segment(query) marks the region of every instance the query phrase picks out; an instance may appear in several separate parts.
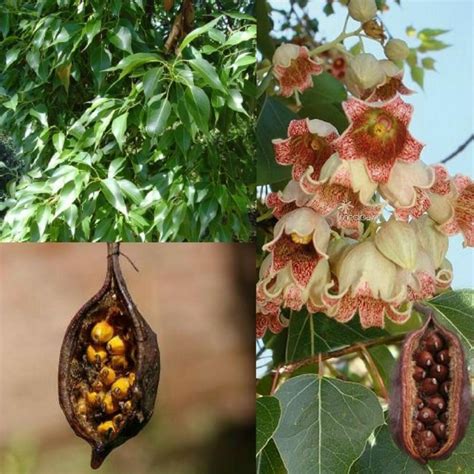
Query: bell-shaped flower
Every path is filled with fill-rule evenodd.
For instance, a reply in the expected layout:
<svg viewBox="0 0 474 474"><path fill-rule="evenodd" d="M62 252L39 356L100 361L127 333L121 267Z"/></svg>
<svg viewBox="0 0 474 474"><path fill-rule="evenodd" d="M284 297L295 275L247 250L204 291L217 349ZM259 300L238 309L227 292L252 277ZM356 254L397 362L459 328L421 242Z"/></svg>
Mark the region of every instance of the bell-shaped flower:
<svg viewBox="0 0 474 474"><path fill-rule="evenodd" d="M339 139L335 140L335 145L341 159L346 160L364 160L369 175L372 181L381 184L387 183L394 165L398 160L404 162L418 161L423 145L411 136L408 130L408 126L411 119L413 107L405 103L398 96L392 100L381 105L365 103L356 99L350 99L343 104L345 112L350 121L350 125Z"/></svg>
<svg viewBox="0 0 474 474"><path fill-rule="evenodd" d="M342 322L349 322L358 311L362 327L384 327L384 315L400 325L409 318L411 311L411 303L406 302L406 287L399 278L400 268L379 252L373 241L365 241L355 245L343 258L336 275L338 293L334 294L330 292L331 286L327 287L322 299L328 307L327 314Z"/></svg>
<svg viewBox="0 0 474 474"><path fill-rule="evenodd" d="M305 193L302 189L299 182L292 180L291 179L282 191L269 193L266 199L266 205L273 210L272 212L275 217L280 218L284 215L296 209L305 205L311 197L310 195Z"/></svg>
<svg viewBox="0 0 474 474"><path fill-rule="evenodd" d="M264 309L257 301L256 324L256 338L263 338L267 330L270 330L272 333L277 334L283 330L288 325L281 316L280 308L277 305L273 310Z"/></svg>
<svg viewBox="0 0 474 474"><path fill-rule="evenodd" d="M273 73L279 82L280 88L280 94L285 97L290 97L295 91L302 92L312 86L312 75L320 74L323 70L322 66L310 58L308 49L306 47L288 43L284 43L277 48L272 59L273 65Z"/></svg>
<svg viewBox="0 0 474 474"><path fill-rule="evenodd" d="M365 99L367 102L384 102L393 99L397 94L408 95L412 94L414 92L406 87L403 82L403 69L398 68L392 61L386 60L380 60L379 63L385 75L384 80L382 83L376 85Z"/></svg>
<svg viewBox="0 0 474 474"><path fill-rule="evenodd" d="M291 270L291 274L297 284L302 288L306 287L320 258L327 258L327 249L331 232L328 224L324 218L309 208L303 207L291 212L282 217L274 227L274 239L262 248L272 253L272 271L277 272L289 265Z"/></svg>
<svg viewBox="0 0 474 474"><path fill-rule="evenodd" d="M389 177L388 182L379 186L380 193L385 200L395 208L395 214L398 219L408 220L410 216L417 218L426 212L430 205L430 199L427 190L431 188L435 181L435 174L432 168L419 160L412 163L408 163L397 161L394 165Z"/></svg>
<svg viewBox="0 0 474 474"><path fill-rule="evenodd" d="M432 219L438 223L438 229L446 235L450 236L458 233L462 233L464 237L464 246L474 247L474 183L468 176L457 175L452 179L450 192L443 195L435 192L430 195L431 203L428 213Z"/></svg>
<svg viewBox="0 0 474 474"><path fill-rule="evenodd" d="M302 119L290 121L288 132L288 138L284 139L276 139L272 141L274 148L276 162L282 165L292 165L292 175L294 180L298 181L310 166L312 166L314 178L317 179L321 169L324 164L334 152L333 142L339 135L335 127L328 123L317 119Z"/></svg>
<svg viewBox="0 0 474 474"><path fill-rule="evenodd" d="M418 239L415 231L411 225L393 218L381 224L375 236L374 241L377 248L384 256L402 268L408 270L414 270L416 265L418 253Z"/></svg>
<svg viewBox="0 0 474 474"><path fill-rule="evenodd" d="M382 85L385 80L385 73L380 63L375 56L369 53L361 53L348 61L348 64L344 80L348 89L354 96L363 100L369 97L377 86Z"/></svg>
<svg viewBox="0 0 474 474"><path fill-rule="evenodd" d="M301 188L313 197L305 205L322 215L334 217L334 225L338 228L353 231L357 236L363 229L362 220L373 220L382 212L382 206L361 202L357 189L368 186L374 191L376 185L372 186L366 173L367 186L362 181L364 173L357 173L357 166L352 166L346 161L340 160L339 155L335 154L325 163L321 171L319 180L314 180L312 166L308 169L301 179Z"/></svg>

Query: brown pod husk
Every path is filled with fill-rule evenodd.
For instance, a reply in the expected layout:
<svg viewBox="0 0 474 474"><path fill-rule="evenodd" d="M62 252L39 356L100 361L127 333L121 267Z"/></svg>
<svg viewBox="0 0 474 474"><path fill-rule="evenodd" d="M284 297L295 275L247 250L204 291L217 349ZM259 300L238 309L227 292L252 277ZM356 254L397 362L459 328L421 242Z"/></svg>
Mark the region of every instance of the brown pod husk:
<svg viewBox="0 0 474 474"><path fill-rule="evenodd" d="M119 244L108 244L107 271L105 281L100 291L87 302L73 318L66 331L60 354L58 378L59 386L59 402L71 427L77 435L87 441L92 447L91 467L97 469L111 451L138 433L152 417L160 373L160 358L156 335L139 312L128 291L120 269L119 260ZM109 339L110 333L98 330L105 325L112 328L114 340ZM109 378L98 375L105 366ZM110 386L112 373L117 383Z"/></svg>
<svg viewBox="0 0 474 474"><path fill-rule="evenodd" d="M464 436L469 423L471 403L469 378L462 346L457 336L438 323L430 310L427 320L423 327L409 334L405 339L394 377L390 402L390 426L392 434L397 444L413 458L424 465L430 460L439 460L448 458ZM414 378L415 367L417 372Z"/></svg>

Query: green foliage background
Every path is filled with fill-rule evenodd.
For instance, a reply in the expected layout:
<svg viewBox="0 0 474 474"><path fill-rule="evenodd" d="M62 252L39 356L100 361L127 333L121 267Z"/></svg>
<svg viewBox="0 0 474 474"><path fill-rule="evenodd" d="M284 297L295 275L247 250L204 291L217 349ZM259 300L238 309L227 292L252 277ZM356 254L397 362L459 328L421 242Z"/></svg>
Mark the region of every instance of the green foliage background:
<svg viewBox="0 0 474 474"><path fill-rule="evenodd" d="M190 33L176 52L165 53L164 44L180 6L178 1L169 13L156 1L155 13L149 16L144 0L49 0L27 1L8 0L0 5L0 128L11 138L27 170L20 179L11 180L2 207L6 213L1 226L0 239L4 241L85 241L248 240L253 232L248 216L255 188L253 168L254 84L253 76L255 27L252 17L246 15L248 1L196 2L195 30Z"/></svg>

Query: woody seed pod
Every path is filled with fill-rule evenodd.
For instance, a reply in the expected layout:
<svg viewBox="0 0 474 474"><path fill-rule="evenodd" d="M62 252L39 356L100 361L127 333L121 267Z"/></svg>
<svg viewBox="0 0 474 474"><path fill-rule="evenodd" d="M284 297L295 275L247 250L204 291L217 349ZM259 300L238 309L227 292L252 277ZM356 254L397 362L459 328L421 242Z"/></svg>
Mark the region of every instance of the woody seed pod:
<svg viewBox="0 0 474 474"><path fill-rule="evenodd" d="M92 447L91 467L97 469L109 453L135 435L142 429L152 416L160 374L160 361L156 335L138 311L128 291L119 266L119 244L108 244L107 273L102 289L86 303L74 317L66 331L60 354L58 379L59 385L59 402L71 427L77 435L87 441Z"/></svg>
<svg viewBox="0 0 474 474"><path fill-rule="evenodd" d="M423 464L430 460L446 459L463 438L469 422L470 410L470 387L463 349L457 336L437 323L430 310L428 319L422 328L409 334L405 340L393 383L393 391L390 398L390 423L392 433L397 443L413 458ZM428 368L425 378L419 377L419 366ZM434 359L440 363L426 365Z"/></svg>

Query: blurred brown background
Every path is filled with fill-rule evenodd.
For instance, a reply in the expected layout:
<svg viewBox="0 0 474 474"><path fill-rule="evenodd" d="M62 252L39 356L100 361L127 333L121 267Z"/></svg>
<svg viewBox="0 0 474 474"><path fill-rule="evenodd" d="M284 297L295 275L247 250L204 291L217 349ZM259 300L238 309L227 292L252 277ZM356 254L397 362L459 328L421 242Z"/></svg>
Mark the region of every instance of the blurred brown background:
<svg viewBox="0 0 474 474"><path fill-rule="evenodd" d="M140 434L112 453L98 472L104 473L217 474L254 472L255 427L254 422L254 332L253 328L255 253L253 245L231 244L123 244L120 249L140 268L138 274L122 256L121 266L131 294L140 311L158 335L162 364L161 380L153 418ZM57 365L62 338L69 321L82 305L99 290L105 277L106 244L1 244L0 252L0 471L4 474L77 474L93 472L89 467L90 450L87 443L74 435L59 406L57 392Z"/></svg>

